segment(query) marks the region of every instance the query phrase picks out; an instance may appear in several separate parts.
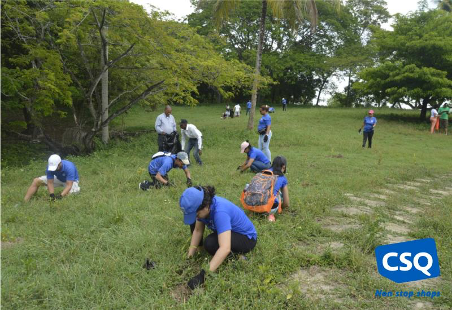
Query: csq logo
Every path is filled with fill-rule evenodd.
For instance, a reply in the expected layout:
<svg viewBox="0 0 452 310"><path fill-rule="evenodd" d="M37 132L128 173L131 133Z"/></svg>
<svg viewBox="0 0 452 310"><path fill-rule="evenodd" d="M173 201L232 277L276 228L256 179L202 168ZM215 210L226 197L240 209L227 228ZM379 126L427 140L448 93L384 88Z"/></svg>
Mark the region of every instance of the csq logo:
<svg viewBox="0 0 452 310"><path fill-rule="evenodd" d="M426 279L437 277L440 275L440 271L436 245L433 238L423 239L399 243L379 246L375 249L375 254L377 263L378 271L381 275L397 283L401 283Z"/></svg>

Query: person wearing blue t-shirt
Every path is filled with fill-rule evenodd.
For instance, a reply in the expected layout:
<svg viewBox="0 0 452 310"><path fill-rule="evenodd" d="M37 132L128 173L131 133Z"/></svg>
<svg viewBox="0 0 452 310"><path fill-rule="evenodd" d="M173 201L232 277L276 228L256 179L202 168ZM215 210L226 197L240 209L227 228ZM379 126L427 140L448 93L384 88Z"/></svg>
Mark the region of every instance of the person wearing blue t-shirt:
<svg viewBox="0 0 452 310"><path fill-rule="evenodd" d="M246 171L249 167L255 173L261 172L263 170L270 168L271 164L270 160L266 156L262 151L256 148L252 147L248 140L241 144L241 153L247 153L247 158L243 164L236 169L242 172Z"/></svg>
<svg viewBox="0 0 452 310"><path fill-rule="evenodd" d="M269 214L268 219L269 221L273 222L276 220L274 215L278 210L279 202L282 197L281 205L283 209L289 208L289 200L288 181L285 176L287 164L286 158L282 156L278 156L274 158L272 165L270 169L273 173L273 174L279 176L275 183L274 187L274 191L273 193L276 198L273 206Z"/></svg>
<svg viewBox="0 0 452 310"><path fill-rule="evenodd" d="M260 107L260 112L262 116L260 120L259 121L258 127L257 129L259 134L258 147L263 153L267 156L268 160L271 160L271 153L269 149L269 146L272 135L271 128L271 118L268 112L269 112L269 107L268 105L264 105Z"/></svg>
<svg viewBox="0 0 452 310"><path fill-rule="evenodd" d="M184 170L187 179L186 186L192 186L191 175L189 170L186 166L190 164L187 152L180 152L176 154L172 154L168 153L159 152L154 154L149 164L148 169L149 175L151 176L152 182L145 180L139 183L139 188L145 191L150 189L151 187L160 188L163 186L171 186L172 184L169 180L168 173L171 169L176 168L180 168Z"/></svg>
<svg viewBox="0 0 452 310"><path fill-rule="evenodd" d="M79 175L76 166L71 162L66 160L62 160L60 156L56 154L54 154L49 157L46 175L34 179L25 196L23 201L28 202L31 198L38 190L40 186L47 186L51 201L54 201L70 194L78 193L80 191L79 182ZM64 187L63 191L59 195L55 195L54 190L55 187Z"/></svg>
<svg viewBox="0 0 452 310"><path fill-rule="evenodd" d="M249 114L252 106L252 103L250 99L247 103L247 107L246 114L247 116Z"/></svg>
<svg viewBox="0 0 452 310"><path fill-rule="evenodd" d="M368 111L368 117L367 115L364 119L363 124L359 130L359 134L364 127L363 134L363 142L362 147L365 148L367 139L369 141L368 144L368 148L372 148L372 140L374 133L374 129L377 123L377 118L373 117L374 113L373 109Z"/></svg>
<svg viewBox="0 0 452 310"><path fill-rule="evenodd" d="M284 98L282 98L283 111L286 111L287 109L287 100Z"/></svg>
<svg viewBox="0 0 452 310"><path fill-rule="evenodd" d="M214 257L210 260L208 272L215 272L225 259L231 254L247 253L254 249L257 242L257 233L253 224L241 208L224 198L215 195L215 188L210 186L198 186L186 189L182 195L179 202L181 210L184 214L184 224L189 225L195 224L188 252L188 257L192 257L198 250L206 226L213 232L205 238L204 243L205 250ZM204 283L206 273L203 268L200 273L188 281L188 286L192 289Z"/></svg>

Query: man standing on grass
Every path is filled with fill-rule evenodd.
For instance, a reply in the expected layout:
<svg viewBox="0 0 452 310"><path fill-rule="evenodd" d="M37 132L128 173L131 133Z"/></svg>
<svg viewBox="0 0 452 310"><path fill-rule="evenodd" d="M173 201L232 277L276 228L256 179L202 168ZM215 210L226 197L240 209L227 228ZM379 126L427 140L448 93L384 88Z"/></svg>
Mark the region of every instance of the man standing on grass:
<svg viewBox="0 0 452 310"><path fill-rule="evenodd" d="M252 104L251 100L250 99L247 103L247 107L246 114L247 116L250 112Z"/></svg>
<svg viewBox="0 0 452 310"><path fill-rule="evenodd" d="M235 117L239 117L240 115L241 108L239 104L236 104L234 107L234 115Z"/></svg>
<svg viewBox="0 0 452 310"><path fill-rule="evenodd" d="M440 128L439 132L441 133L441 130L443 130L447 136L448 132L448 114L450 113L450 109L446 102L444 103L442 107L438 109L438 114L440 117Z"/></svg>
<svg viewBox="0 0 452 310"><path fill-rule="evenodd" d="M31 198L38 190L40 186L47 186L51 202L71 194L80 192L79 181L79 177L77 169L73 163L66 160L62 160L60 156L56 154L49 156L46 175L34 179L25 196L23 201L28 202ZM54 187L64 187L63 191L59 195L55 195L54 191Z"/></svg>
<svg viewBox="0 0 452 310"><path fill-rule="evenodd" d="M172 110L171 106L167 105L165 107L164 113L160 114L156 119L155 125L155 129L158 134L158 151L161 152L170 151L165 149L165 144L167 136L173 134L173 132L176 132L176 123L174 118L172 115Z"/></svg>
<svg viewBox="0 0 452 310"><path fill-rule="evenodd" d="M287 100L284 98L282 98L283 111L286 111L287 109Z"/></svg>
<svg viewBox="0 0 452 310"><path fill-rule="evenodd" d="M198 130L196 126L192 124L188 124L187 119L182 119L180 123L182 141L181 142L181 146L184 151L189 155L192 148L194 147L194 151L193 156L194 154L195 159L200 166L202 166L202 162L200 156L202 153L202 133ZM188 143L185 141L188 140Z"/></svg>
<svg viewBox="0 0 452 310"><path fill-rule="evenodd" d="M151 187L160 188L163 186L169 186L174 185L169 180L168 173L171 169L176 168L180 168L184 170L187 179L186 183L188 187L192 186L191 176L190 172L186 166L190 164L187 153L183 152L180 152L176 154L165 153L163 152L159 152L153 155L148 167L148 172L151 177L152 181L150 182L146 180L139 183L139 189L146 191L150 189Z"/></svg>

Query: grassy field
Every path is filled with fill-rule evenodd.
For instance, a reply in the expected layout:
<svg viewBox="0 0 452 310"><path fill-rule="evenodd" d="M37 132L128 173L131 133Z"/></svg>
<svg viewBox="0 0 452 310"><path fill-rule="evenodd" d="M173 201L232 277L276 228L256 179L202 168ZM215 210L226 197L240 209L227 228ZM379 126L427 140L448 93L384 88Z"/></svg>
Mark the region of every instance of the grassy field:
<svg viewBox="0 0 452 310"><path fill-rule="evenodd" d="M138 183L148 177L147 164L157 148L155 133L142 135L127 141L116 141L112 145L89 156L67 158L77 165L81 179L81 193L53 204L48 203L46 190L41 189L29 204L19 204L33 178L44 174L47 161L34 161L27 166L2 169L2 305L4 309L121 309L178 308L199 309L452 309L452 136L429 135L427 124L412 122L418 113L376 109L377 123L373 149L362 149L358 129L366 112L359 109L294 108L290 105L288 111L272 114L271 156L284 155L287 159L291 209L277 217L276 223L269 223L262 217L250 215L259 235L257 245L246 261L229 261L221 266L217 275L206 283L204 288L189 292L185 284L209 258L205 252L195 260L185 260L190 238L189 228L183 225L178 199L185 188L185 178L182 171L172 169L170 176L177 186L146 192L138 191ZM198 126L205 138L204 167L191 167L194 184L215 185L218 194L240 205L240 192L254 174L240 174L235 169L246 158L240 152L240 143L247 138L257 146L257 133L245 130L247 117L220 120L221 106L202 106L196 108L176 107L172 110L176 120L184 118ZM427 237L436 238L442 277L405 284L396 284L377 274L374 250L377 245ZM137 108L115 126L131 131L153 128L155 119L160 112L145 112ZM433 298L375 298L375 290L396 291L440 291L441 296ZM141 267L147 257L156 262L156 268L148 271Z"/></svg>

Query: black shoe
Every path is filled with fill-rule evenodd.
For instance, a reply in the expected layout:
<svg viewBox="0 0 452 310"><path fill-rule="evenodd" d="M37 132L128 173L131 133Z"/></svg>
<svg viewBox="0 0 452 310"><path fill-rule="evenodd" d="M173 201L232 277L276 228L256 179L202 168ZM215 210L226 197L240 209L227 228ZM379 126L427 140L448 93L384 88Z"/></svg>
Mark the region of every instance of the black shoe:
<svg viewBox="0 0 452 310"><path fill-rule="evenodd" d="M139 189L143 190L144 191L150 190L148 189L152 186L150 182L146 180L144 181L139 183Z"/></svg>

